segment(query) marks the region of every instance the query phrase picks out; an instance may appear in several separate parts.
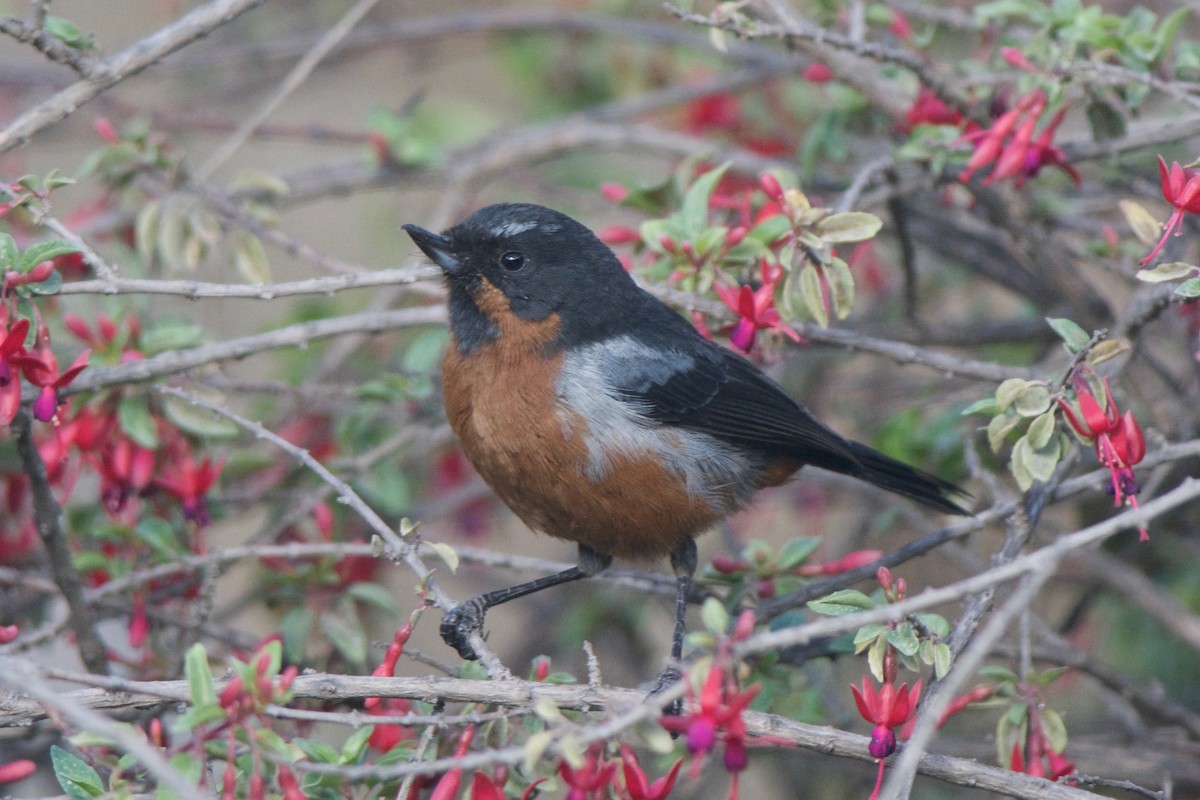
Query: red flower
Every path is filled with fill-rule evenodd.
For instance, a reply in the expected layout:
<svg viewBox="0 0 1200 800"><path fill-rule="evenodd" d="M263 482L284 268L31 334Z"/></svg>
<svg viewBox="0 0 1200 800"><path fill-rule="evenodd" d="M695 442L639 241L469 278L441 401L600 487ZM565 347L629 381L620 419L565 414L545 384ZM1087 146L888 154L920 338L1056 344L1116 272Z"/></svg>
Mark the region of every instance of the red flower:
<svg viewBox="0 0 1200 800"><path fill-rule="evenodd" d="M44 322L39 321L37 334L33 351L22 350L11 355L11 361L19 366L26 379L42 390L33 405L33 414L36 419L45 422L54 419L61 401L58 396L58 390L70 384L81 371L86 368L90 350L86 350L78 356L69 368L60 374L58 368L58 361L50 346L49 331Z"/></svg>
<svg viewBox="0 0 1200 800"><path fill-rule="evenodd" d="M665 776L651 783L642 769L632 748L626 744L621 744L622 767L627 791L631 800L664 800L671 792L683 761L682 757L678 759Z"/></svg>
<svg viewBox="0 0 1200 800"><path fill-rule="evenodd" d="M723 763L727 771L736 774L747 766L747 734L743 713L762 687L757 683L743 691L738 691L735 679L724 667L714 664L709 670L699 695L697 709L688 715L661 719L660 724L669 731L684 734L688 751L697 757L693 764L693 771L699 769L703 756L712 751L718 743L724 744Z"/></svg>
<svg viewBox="0 0 1200 800"><path fill-rule="evenodd" d="M801 76L810 83L821 84L831 81L834 77L833 73L828 66L823 63L818 61L812 62L803 69Z"/></svg>
<svg viewBox="0 0 1200 800"><path fill-rule="evenodd" d="M29 320L22 318L16 321L5 333L0 342L0 424L7 425L11 423L20 407L21 399L18 354L24 352L24 345L30 325ZM2 316L7 317L6 310Z"/></svg>
<svg viewBox="0 0 1200 800"><path fill-rule="evenodd" d="M896 743L895 728L907 722L918 702L921 689L921 680L916 681L910 694L908 684L902 684L898 690L890 680L877 691L865 675L862 680L862 689L852 685L851 689L860 714L865 720L875 723L868 748L871 755L878 760L879 766L876 785L870 797L876 798L883 780L884 759L895 751Z"/></svg>
<svg viewBox="0 0 1200 800"><path fill-rule="evenodd" d="M560 777L569 788L564 800L588 800L602 797L603 790L609 786L615 774L617 765L613 762L603 761L599 758L603 745L598 743L589 748L583 765L578 768L573 768L565 761L561 762L558 769Z"/></svg>
<svg viewBox="0 0 1200 800"><path fill-rule="evenodd" d="M964 134L962 140L975 143L975 150L959 177L960 182L967 182L976 171L994 163L993 171L984 181L984 185L1013 177L1016 188L1020 188L1027 178L1036 176L1045 165L1053 165L1065 171L1078 186L1081 181L1078 172L1067 162L1064 152L1052 145L1052 139L1065 114L1065 107L1057 112L1035 141L1033 137L1037 122L1046 107L1047 99L1044 91L1038 89L1022 97L1016 107L1003 113L989 128Z"/></svg>
<svg viewBox="0 0 1200 800"><path fill-rule="evenodd" d="M1117 507L1127 504L1134 508L1138 507L1136 496L1140 489L1131 468L1144 458L1146 450L1144 435L1140 426L1130 410L1121 415L1112 396L1106 379L1102 381L1104 392L1104 406L1093 395L1091 386L1083 376L1076 375L1074 382L1079 415L1063 397L1058 402L1068 423L1081 437L1093 440L1098 460L1110 471L1112 493ZM1145 528L1139 530L1139 538L1144 541L1149 537Z"/></svg>
<svg viewBox="0 0 1200 800"><path fill-rule="evenodd" d="M744 284L735 289L715 283L713 288L725 304L738 315L739 319L730 335L731 343L741 351L748 353L753 349L758 329L776 330L783 333L797 343L801 341L799 334L784 322L774 304L775 288L782 276L782 268L773 268L764 260L761 264L763 281L758 290Z"/></svg>
<svg viewBox="0 0 1200 800"><path fill-rule="evenodd" d="M1200 173L1193 170L1184 169L1178 162L1172 162L1170 169L1160 154L1158 158L1162 193L1165 200L1175 208L1164 227L1164 234L1150 253L1140 261L1140 265L1144 266L1157 256L1171 235L1179 236L1184 213L1200 213Z"/></svg>
<svg viewBox="0 0 1200 800"><path fill-rule="evenodd" d="M6 783L19 781L32 775L36 770L36 765L32 760L26 759L19 760L0 765L0 783Z"/></svg>
<svg viewBox="0 0 1200 800"><path fill-rule="evenodd" d="M897 690L892 682L884 683L878 692L864 675L861 689L852 685L852 690L859 712L865 720L875 723L869 748L872 756L879 759L885 758L895 751L896 739L893 729L906 722L914 710L919 699L921 684L920 679L915 683L911 692L907 684L903 684Z"/></svg>
<svg viewBox="0 0 1200 800"><path fill-rule="evenodd" d="M189 453L183 453L172 460L173 475L157 478L155 482L163 489L176 497L182 502L184 517L202 526L209 524L210 519L204 496L218 479L223 468L223 463L214 464L210 457L205 457L197 466Z"/></svg>

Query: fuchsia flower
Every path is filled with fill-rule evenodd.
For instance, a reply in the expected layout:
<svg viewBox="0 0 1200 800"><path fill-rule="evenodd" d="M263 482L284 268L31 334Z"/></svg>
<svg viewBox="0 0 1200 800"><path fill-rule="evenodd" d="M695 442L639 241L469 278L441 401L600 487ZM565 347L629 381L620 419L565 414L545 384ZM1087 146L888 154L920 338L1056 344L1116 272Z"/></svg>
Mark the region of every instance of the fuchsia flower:
<svg viewBox="0 0 1200 800"><path fill-rule="evenodd" d="M753 349L758 329L776 330L783 333L797 343L801 341L799 334L784 322L775 306L774 296L777 284L783 278L783 269L777 265L772 266L765 259L761 261L762 283L756 290L744 284L734 289L715 282L713 288L724 303L740 317L730 336L732 344L743 352L749 353Z"/></svg>
<svg viewBox="0 0 1200 800"><path fill-rule="evenodd" d="M921 690L921 681L917 680L911 691L907 684L902 684L898 690L890 679L877 691L865 675L862 680L862 688L852 685L851 689L860 714L867 721L875 724L868 749L871 755L878 760L879 767L876 785L869 798L877 797L883 779L884 759L893 753L896 747L896 735L893 729L906 723L917 706Z"/></svg>
<svg viewBox="0 0 1200 800"><path fill-rule="evenodd" d="M154 480L157 485L180 500L185 518L203 526L211 522L205 497L210 488L214 485L224 467L223 463L213 463L211 458L206 456L197 466L190 454L185 453L174 458L169 464L171 474Z"/></svg>
<svg viewBox="0 0 1200 800"><path fill-rule="evenodd" d="M1110 472L1112 490L1117 508L1126 504L1138 508L1136 496L1140 489L1131 468L1145 457L1146 446L1142 429L1130 410L1121 415L1109 389L1107 379L1103 380L1104 405L1095 397L1090 384L1082 375L1077 374L1073 380L1079 413L1062 397L1058 402L1067 421L1079 436L1093 440L1098 459ZM1145 528L1138 530L1141 541L1149 538Z"/></svg>
<svg viewBox="0 0 1200 800"><path fill-rule="evenodd" d="M1051 165L1064 170L1078 186L1081 179L1076 169L1068 163L1062 150L1053 146L1052 140L1065 115L1065 108L1059 110L1035 140L1033 136L1037 122L1046 107L1047 98L1044 90L1038 89L1022 97L1015 107L1003 113L989 128L964 134L962 141L972 142L976 148L958 179L967 183L975 172L994 163L991 174L982 182L986 185L998 180L1013 178L1016 188L1021 188L1027 178L1036 176L1044 166Z"/></svg>
<svg viewBox="0 0 1200 800"><path fill-rule="evenodd" d="M1179 235L1185 213L1200 213L1200 173L1193 170L1183 168L1178 162L1172 162L1169 170L1163 157L1159 154L1158 158L1162 192L1164 199L1175 208L1166 224L1162 226L1164 230L1163 236L1148 255L1139 262L1143 267L1157 256L1170 236Z"/></svg>
<svg viewBox="0 0 1200 800"><path fill-rule="evenodd" d="M15 417L21 402L21 392L19 376L19 362L15 359L24 349L24 345L30 325L28 319L21 318L17 320L6 332L0 342L0 424L9 425Z"/></svg>
<svg viewBox="0 0 1200 800"><path fill-rule="evenodd" d="M602 742L591 746L587 752L584 764L577 768L573 768L565 761L561 762L558 769L560 777L569 788L565 796L566 800L589 800L601 798L615 775L617 764L600 758L603 748Z"/></svg>
<svg viewBox="0 0 1200 800"><path fill-rule="evenodd" d="M671 792L683 761L682 757L676 761L666 775L653 782L651 782L639 763L635 753L629 745L621 744L621 759L626 788L630 800L665 800Z"/></svg>

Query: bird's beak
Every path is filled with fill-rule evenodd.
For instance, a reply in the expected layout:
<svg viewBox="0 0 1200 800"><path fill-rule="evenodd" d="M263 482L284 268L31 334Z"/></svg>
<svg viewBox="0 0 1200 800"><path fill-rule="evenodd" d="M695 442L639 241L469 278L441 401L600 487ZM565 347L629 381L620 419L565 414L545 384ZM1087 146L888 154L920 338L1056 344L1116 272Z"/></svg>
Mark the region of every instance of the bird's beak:
<svg viewBox="0 0 1200 800"><path fill-rule="evenodd" d="M461 260L454 254L451 240L444 236L429 231L413 224L406 224L402 226L421 250L446 273L455 273L463 266Z"/></svg>

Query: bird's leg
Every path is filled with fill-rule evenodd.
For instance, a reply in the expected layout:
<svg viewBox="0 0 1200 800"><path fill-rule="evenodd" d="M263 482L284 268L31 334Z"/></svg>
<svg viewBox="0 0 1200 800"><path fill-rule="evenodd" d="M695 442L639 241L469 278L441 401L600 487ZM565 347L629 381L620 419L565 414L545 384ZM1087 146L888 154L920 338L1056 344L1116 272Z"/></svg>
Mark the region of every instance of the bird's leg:
<svg viewBox="0 0 1200 800"><path fill-rule="evenodd" d="M682 653L687 605L698 560L695 542L689 538L671 554L671 564L676 576L676 594L675 623L672 640L671 661L667 668L660 674L650 695L660 693L681 679L680 665L682 661ZM671 715L680 715L683 705L682 699L677 699L664 709L664 713Z"/></svg>
<svg viewBox="0 0 1200 800"><path fill-rule="evenodd" d="M547 588L594 575L602 571L611 564L613 557L598 553L583 545L579 545L579 564L563 571L510 587L489 592L467 600L446 613L441 622L439 632L444 642L455 649L465 660L477 660L478 656L469 640L472 633L481 632L487 609Z"/></svg>

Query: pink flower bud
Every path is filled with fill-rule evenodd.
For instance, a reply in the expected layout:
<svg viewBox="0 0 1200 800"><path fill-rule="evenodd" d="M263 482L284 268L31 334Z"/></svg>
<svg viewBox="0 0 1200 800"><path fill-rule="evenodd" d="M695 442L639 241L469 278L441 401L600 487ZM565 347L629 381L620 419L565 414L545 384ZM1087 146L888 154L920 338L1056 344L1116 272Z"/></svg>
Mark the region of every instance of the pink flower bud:
<svg viewBox="0 0 1200 800"><path fill-rule="evenodd" d="M619 184L611 182L601 183L600 190L601 195L613 203L620 203L630 194L629 189Z"/></svg>
<svg viewBox="0 0 1200 800"><path fill-rule="evenodd" d="M36 765L32 760L26 759L21 759L0 766L0 783L8 783L18 781L28 777L36 771Z"/></svg>
<svg viewBox="0 0 1200 800"><path fill-rule="evenodd" d="M6 626L0 626L0 644L6 644L12 642L19 635L19 629L17 624Z"/></svg>
<svg viewBox="0 0 1200 800"><path fill-rule="evenodd" d="M93 129L103 141L109 144L118 144L120 140L119 136L110 120L101 116L93 119Z"/></svg>
<svg viewBox="0 0 1200 800"><path fill-rule="evenodd" d="M768 198L776 202L781 202L783 198L783 190L781 185L777 178L772 173L766 172L760 175L759 180L759 186Z"/></svg>
<svg viewBox="0 0 1200 800"><path fill-rule="evenodd" d="M814 61L808 65L803 69L801 74L804 79L811 83L818 84L826 83L832 80L834 76L829 67L820 62Z"/></svg>

